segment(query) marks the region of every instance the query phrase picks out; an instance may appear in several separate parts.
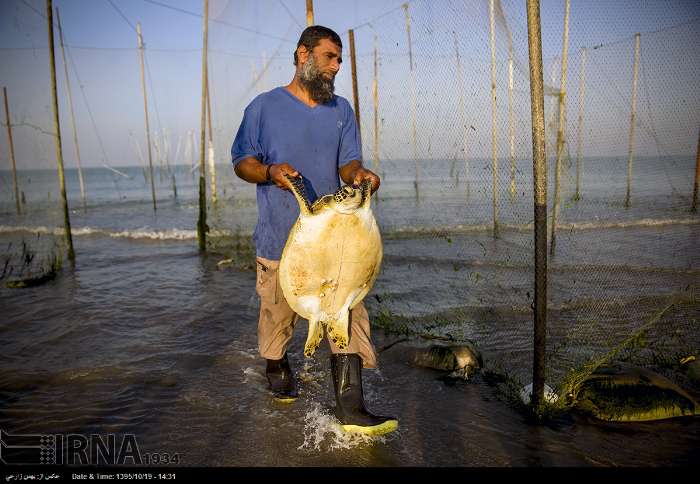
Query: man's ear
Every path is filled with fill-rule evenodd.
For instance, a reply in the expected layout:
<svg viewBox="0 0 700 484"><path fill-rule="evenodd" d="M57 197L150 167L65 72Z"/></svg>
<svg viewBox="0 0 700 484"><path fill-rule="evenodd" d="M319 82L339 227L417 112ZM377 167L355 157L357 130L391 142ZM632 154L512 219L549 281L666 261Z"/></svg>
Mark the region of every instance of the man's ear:
<svg viewBox="0 0 700 484"><path fill-rule="evenodd" d="M305 45L302 45L298 47L297 52L298 63L300 64L304 64L308 60L309 52Z"/></svg>

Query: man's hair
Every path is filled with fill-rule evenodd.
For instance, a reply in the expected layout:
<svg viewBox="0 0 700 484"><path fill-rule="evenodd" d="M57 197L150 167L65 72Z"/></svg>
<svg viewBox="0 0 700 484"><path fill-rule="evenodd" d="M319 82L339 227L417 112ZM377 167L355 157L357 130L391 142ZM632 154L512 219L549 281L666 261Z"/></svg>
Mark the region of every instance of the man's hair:
<svg viewBox="0 0 700 484"><path fill-rule="evenodd" d="M338 46L342 49L342 41L338 34L334 31L326 27L318 25L307 27L302 33L296 47L294 54L294 60L293 64L297 66L298 60L297 51L300 46L304 45L310 53L314 47L317 46L322 39L328 39Z"/></svg>

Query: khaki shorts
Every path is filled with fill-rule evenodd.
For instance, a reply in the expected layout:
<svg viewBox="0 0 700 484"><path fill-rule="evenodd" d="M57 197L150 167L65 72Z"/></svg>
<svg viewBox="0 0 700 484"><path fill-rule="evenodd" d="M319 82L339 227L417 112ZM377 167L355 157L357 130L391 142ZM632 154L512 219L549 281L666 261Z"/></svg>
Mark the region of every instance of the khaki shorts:
<svg viewBox="0 0 700 484"><path fill-rule="evenodd" d="M263 358L276 360L282 358L293 335L293 331L299 316L289 306L282 293L277 277L279 262L257 256L256 261L257 270L256 291L260 297L260 310L258 330L258 341L260 354ZM362 301L350 311L349 336L349 344L344 350L340 349L327 337L332 353L357 353L361 356L364 368L375 368L377 363L376 352L370 338L370 325L366 309Z"/></svg>

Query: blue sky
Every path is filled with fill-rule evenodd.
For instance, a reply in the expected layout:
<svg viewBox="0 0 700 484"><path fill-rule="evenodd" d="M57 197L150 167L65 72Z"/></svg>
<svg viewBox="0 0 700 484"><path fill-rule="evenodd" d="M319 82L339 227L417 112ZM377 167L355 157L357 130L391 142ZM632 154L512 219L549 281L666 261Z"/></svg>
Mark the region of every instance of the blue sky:
<svg viewBox="0 0 700 484"><path fill-rule="evenodd" d="M144 147L143 110L134 24L141 22L147 49L151 126L157 136L169 138L172 161L178 139L183 153L188 130L199 130L201 80L202 0L56 0L72 62L69 67L83 161L87 166L140 164L135 146ZM486 0L415 0L410 3L418 101L419 157L448 157L451 153L434 149L436 145L451 146L456 144L453 126L477 125L469 156L488 156L485 140L490 136L488 9ZM693 0L644 1L636 0L615 1L571 0L568 127L573 133L577 114L579 47L605 46L591 52L587 70L589 90L587 119L604 131L591 133L585 145L590 155L627 152L620 140L628 128L629 87L631 76L632 38L636 32L652 32L700 18L700 2ZM305 24L305 0L210 1L210 69L217 162L224 163L244 106L258 93L289 81L294 73L290 58L299 34ZM371 137L371 84L374 34L378 34L382 156L397 158L411 157L406 141L410 103L405 18L401 0L315 0L315 22L336 29L347 43L347 29L356 26L365 157ZM638 102L646 104L648 124L671 139L662 149L690 153L696 143L687 134L698 130L698 22L668 32L643 37L647 100L640 95ZM0 3L0 83L8 88L13 122L30 124L49 132L51 128L45 4L42 0L5 0ZM54 167L52 138L32 127L20 126L14 132L19 167ZM541 6L546 78L554 70L559 85L557 58L561 53L564 0L543 0ZM502 1L514 39L517 59L526 66L527 58L525 1ZM529 157L529 110L525 72L516 73L516 93L519 153ZM75 161L62 60L57 50L57 69L64 150L68 167ZM506 48L502 30L498 30L499 126L505 134ZM337 93L351 99L349 62L345 63L337 81ZM640 153L654 154L659 148L645 129L639 129ZM462 86L456 88L453 35L459 37ZM8 169L7 141L4 135L0 141L0 168ZM453 118L459 99L461 113L456 123ZM347 45L343 56L350 61ZM671 61L672 73L664 66ZM264 75L264 65L272 59Z"/></svg>

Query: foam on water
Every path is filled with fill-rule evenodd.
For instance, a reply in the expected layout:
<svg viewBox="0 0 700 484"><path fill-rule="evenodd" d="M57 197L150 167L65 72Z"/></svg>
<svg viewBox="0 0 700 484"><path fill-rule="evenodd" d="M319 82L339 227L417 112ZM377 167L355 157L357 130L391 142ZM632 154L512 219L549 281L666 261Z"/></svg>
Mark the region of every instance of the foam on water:
<svg viewBox="0 0 700 484"><path fill-rule="evenodd" d="M180 229L175 228L164 230L152 230L144 227L139 229L118 231L89 227L75 227L71 229L72 236L101 236L114 238L129 239L174 240L194 240L198 237L196 230ZM58 236L64 235L64 229L60 227L34 226L8 226L2 225L0 228L0 233L12 233L23 232L47 234ZM211 237L230 236L234 233L227 230L212 230L208 233Z"/></svg>
<svg viewBox="0 0 700 484"><path fill-rule="evenodd" d="M251 367L247 367L243 370L244 378L242 384L251 384L252 387L260 391L267 391L267 387L268 383L265 376L255 369Z"/></svg>

